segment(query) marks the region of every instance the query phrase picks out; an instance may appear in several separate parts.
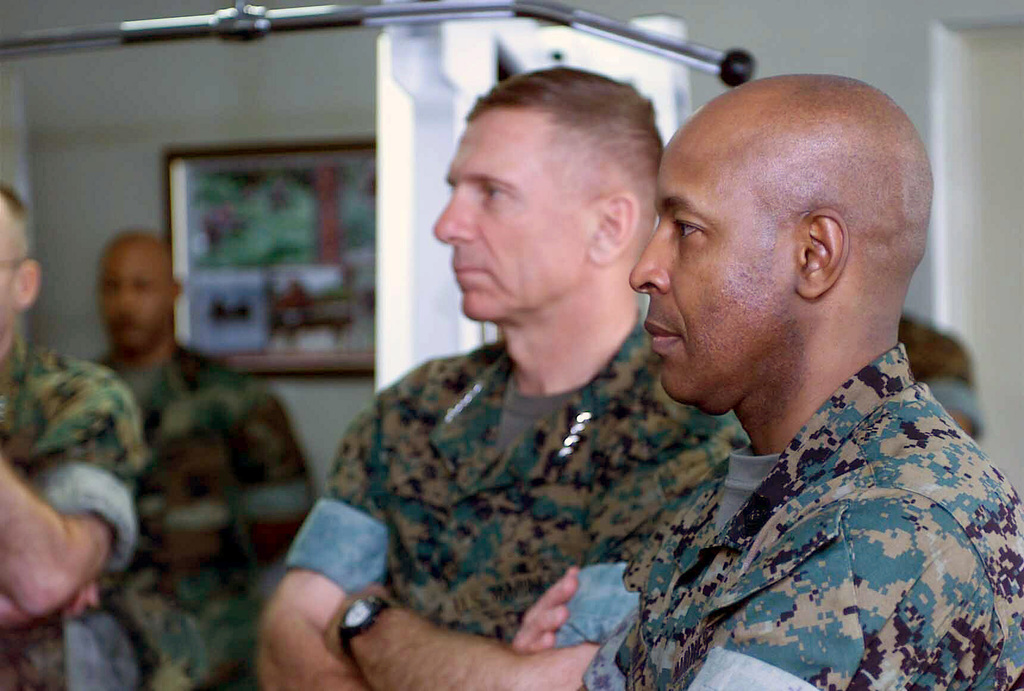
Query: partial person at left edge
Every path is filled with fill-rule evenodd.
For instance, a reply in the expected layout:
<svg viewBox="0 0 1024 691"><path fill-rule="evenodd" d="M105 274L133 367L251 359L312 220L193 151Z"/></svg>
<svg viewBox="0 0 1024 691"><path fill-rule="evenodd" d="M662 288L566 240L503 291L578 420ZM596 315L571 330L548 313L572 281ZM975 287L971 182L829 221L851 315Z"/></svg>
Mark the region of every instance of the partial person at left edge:
<svg viewBox="0 0 1024 691"><path fill-rule="evenodd" d="M181 290L173 272L171 248L163 238L146 230L129 229L116 234L105 247L98 272L98 298L110 349L101 361L122 376L142 408L145 438L154 460L140 482L139 503L141 534L136 578L157 578L160 588L196 616L208 654L210 670L203 687L256 688L253 666L256 624L261 604L261 593L273 579L273 564L283 554L310 507L310 489L304 460L284 407L261 380L232 370L177 343L174 328L174 303Z"/></svg>
<svg viewBox="0 0 1024 691"><path fill-rule="evenodd" d="M28 345L17 329L17 317L33 305L39 291L41 269L28 253L25 206L11 189L0 185L0 689L130 689L143 685L158 663L158 657L134 623L123 598L108 597L111 574L127 568L136 546L138 531L132 489L148 457L141 437L138 411L124 385L107 369Z"/></svg>

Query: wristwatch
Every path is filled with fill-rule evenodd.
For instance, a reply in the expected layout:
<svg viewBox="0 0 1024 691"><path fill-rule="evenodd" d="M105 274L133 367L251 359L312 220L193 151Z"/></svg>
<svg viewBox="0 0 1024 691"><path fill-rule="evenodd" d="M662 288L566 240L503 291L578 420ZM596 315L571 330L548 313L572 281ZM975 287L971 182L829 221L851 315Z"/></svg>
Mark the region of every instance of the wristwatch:
<svg viewBox="0 0 1024 691"><path fill-rule="evenodd" d="M381 612L390 606L389 601L377 596L371 595L354 600L346 610L338 626L338 632L340 641L347 654L351 654L350 642L353 638L369 629L375 622Z"/></svg>

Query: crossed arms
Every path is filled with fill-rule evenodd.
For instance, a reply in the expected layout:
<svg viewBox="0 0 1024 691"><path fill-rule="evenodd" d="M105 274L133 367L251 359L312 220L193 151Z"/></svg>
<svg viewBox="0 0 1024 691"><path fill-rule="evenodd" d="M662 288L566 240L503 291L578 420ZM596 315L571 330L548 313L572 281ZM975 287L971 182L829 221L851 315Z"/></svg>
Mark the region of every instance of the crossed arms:
<svg viewBox="0 0 1024 691"><path fill-rule="evenodd" d="M76 615L88 606L98 604L97 578L105 569L114 547L114 532L106 521L93 514L62 515L38 496L0 453L0 628L22 627L57 613Z"/></svg>
<svg viewBox="0 0 1024 691"><path fill-rule="evenodd" d="M269 690L309 688L404 691L420 689L479 689L517 691L521 689L579 689L584 671L597 648L591 643L553 650L554 632L570 616L565 605L545 606L547 599L567 603L578 585L574 569L547 592L524 618L523 626L510 646L488 638L441 629L407 609L393 607L384 611L372 628L352 640L351 656L344 653L338 643L337 624L347 605L346 593L333 582L312 570L294 569L286 576L265 613L260 639L259 669L262 685Z"/></svg>

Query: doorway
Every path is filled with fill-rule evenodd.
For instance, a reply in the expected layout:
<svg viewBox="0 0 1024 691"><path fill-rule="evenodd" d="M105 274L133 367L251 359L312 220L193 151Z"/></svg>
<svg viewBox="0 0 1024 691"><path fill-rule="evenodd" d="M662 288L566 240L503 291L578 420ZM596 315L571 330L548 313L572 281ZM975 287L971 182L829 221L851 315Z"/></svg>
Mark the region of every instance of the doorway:
<svg viewBox="0 0 1024 691"><path fill-rule="evenodd" d="M937 322L957 333L972 352L977 386L986 424L981 444L997 465L1003 468L1018 491L1024 491L1024 461L1020 453L1020 430L1024 423L1024 25L986 28L961 28L937 27L933 36L934 78L934 121L932 146L936 178L936 200L932 242L935 255L934 291Z"/></svg>

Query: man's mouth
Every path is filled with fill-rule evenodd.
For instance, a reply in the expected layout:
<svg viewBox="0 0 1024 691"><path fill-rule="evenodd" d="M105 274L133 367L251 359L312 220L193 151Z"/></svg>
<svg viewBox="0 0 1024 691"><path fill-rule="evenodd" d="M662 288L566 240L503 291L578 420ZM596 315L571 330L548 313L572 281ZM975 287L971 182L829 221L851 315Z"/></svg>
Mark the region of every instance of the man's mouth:
<svg viewBox="0 0 1024 691"><path fill-rule="evenodd" d="M650 319L646 319L644 327L652 337L652 350L659 355L664 356L681 340L680 335Z"/></svg>
<svg viewBox="0 0 1024 691"><path fill-rule="evenodd" d="M649 319L644 322L645 328L652 337L676 337L677 335L666 328Z"/></svg>
<svg viewBox="0 0 1024 691"><path fill-rule="evenodd" d="M126 320L115 322L111 325L111 331L118 333L135 331L139 328L134 322Z"/></svg>

